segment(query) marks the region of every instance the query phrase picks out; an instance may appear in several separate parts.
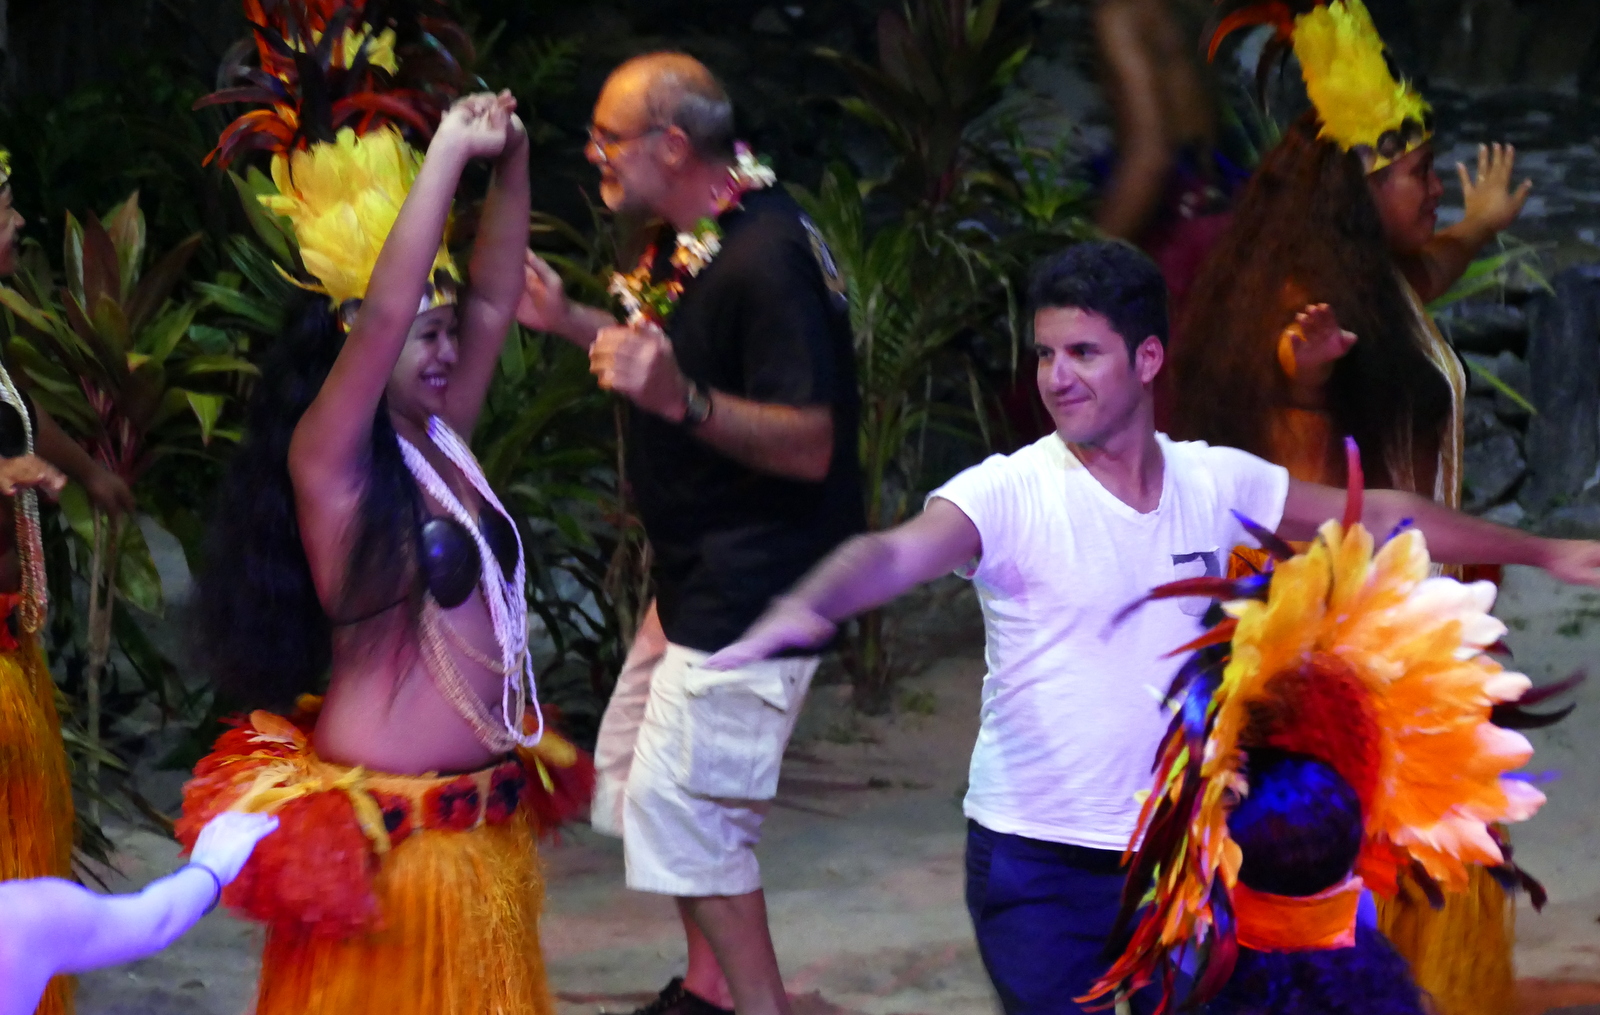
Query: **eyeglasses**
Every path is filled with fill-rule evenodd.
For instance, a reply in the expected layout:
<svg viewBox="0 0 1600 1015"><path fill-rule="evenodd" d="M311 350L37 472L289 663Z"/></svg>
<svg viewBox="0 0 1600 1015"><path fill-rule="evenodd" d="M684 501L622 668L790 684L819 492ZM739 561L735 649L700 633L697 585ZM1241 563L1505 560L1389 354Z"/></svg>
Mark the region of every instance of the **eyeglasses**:
<svg viewBox="0 0 1600 1015"><path fill-rule="evenodd" d="M618 155L625 144L665 130L661 125L653 126L631 135L619 135L591 123L588 129L588 140L585 151L591 150L596 154L598 162L602 165L608 164Z"/></svg>

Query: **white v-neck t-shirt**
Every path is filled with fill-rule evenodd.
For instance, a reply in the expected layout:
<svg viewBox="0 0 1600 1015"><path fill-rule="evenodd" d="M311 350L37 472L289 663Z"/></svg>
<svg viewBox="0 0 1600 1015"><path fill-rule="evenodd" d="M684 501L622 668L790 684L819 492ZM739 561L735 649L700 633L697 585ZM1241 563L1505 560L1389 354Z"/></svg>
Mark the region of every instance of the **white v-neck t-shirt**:
<svg viewBox="0 0 1600 1015"><path fill-rule="evenodd" d="M1271 531L1281 522L1290 479L1286 470L1235 449L1157 437L1165 462L1159 507L1143 515L1108 492L1053 433L1009 456L995 456L961 473L930 495L954 503L981 534L981 556L965 570L980 598L985 623L987 672L983 680L980 730L972 758L964 814L997 832L1093 848L1122 850L1134 834L1140 807L1134 794L1151 787L1151 765L1169 720L1159 702L1184 659L1161 657L1199 635L1208 600L1189 598L1148 603L1115 627L1115 615L1159 585L1182 578L1224 574L1232 546L1254 544L1232 513L1234 509Z"/></svg>

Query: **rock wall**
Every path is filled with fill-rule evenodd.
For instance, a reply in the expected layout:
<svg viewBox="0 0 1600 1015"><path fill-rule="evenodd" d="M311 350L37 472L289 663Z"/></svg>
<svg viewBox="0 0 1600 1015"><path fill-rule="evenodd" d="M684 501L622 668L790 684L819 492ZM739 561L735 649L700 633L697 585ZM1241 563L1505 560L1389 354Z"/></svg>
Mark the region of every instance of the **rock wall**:
<svg viewBox="0 0 1600 1015"><path fill-rule="evenodd" d="M1585 91L1600 82L1600 4L1593 0L1408 0L1367 0L1386 35L1392 39L1397 56L1407 69L1460 87L1480 89L1517 85Z"/></svg>

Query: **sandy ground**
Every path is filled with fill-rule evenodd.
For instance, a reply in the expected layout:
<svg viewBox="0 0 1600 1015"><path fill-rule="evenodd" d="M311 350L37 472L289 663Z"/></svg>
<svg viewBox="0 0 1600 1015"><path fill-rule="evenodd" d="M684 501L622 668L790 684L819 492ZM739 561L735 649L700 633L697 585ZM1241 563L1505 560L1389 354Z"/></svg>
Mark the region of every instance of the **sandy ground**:
<svg viewBox="0 0 1600 1015"><path fill-rule="evenodd" d="M786 762L784 779L761 850L777 947L799 1015L831 1013L989 1015L997 1010L974 947L962 897L964 826L959 804L976 723L981 656L967 616L961 649L936 649L937 659L902 686L900 713L888 720L861 720L844 707L844 687L817 688ZM1561 727L1534 735L1539 752L1533 769L1557 773L1546 810L1516 833L1518 856L1550 889L1551 903L1542 915L1523 908L1517 955L1525 1012L1600 1013L1600 899L1600 736L1600 677L1578 692L1579 711ZM551 976L564 1015L630 1011L683 969L683 943L671 901L624 890L620 844L581 827L544 852L550 889L544 936ZM219 911L158 957L83 977L79 1010L86 1015L238 1015L247 1010L256 972L257 930ZM1537 682L1563 676L1600 655L1600 594L1562 588L1534 571L1509 573L1498 612L1508 622L1518 662ZM121 835L121 890L138 885L176 866L176 847L147 832Z"/></svg>

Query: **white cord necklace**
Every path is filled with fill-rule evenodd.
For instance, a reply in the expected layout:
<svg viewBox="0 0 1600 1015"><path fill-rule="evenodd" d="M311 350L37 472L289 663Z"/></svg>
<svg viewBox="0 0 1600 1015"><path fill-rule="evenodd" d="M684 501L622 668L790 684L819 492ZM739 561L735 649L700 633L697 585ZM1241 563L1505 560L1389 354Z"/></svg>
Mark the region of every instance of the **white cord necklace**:
<svg viewBox="0 0 1600 1015"><path fill-rule="evenodd" d="M526 563L521 538L514 523L510 526L517 541L517 563L512 578L508 581L481 529L452 490L419 450L404 437L396 435L404 460L415 479L474 539L481 559L478 586L487 605L499 650L503 677L501 730L479 731L481 738L491 731L498 743L488 744L497 749L506 746L532 747L541 740L544 729L542 711L538 706L536 679L528 649L527 612L525 595ZM427 432L431 441L460 471L488 507L498 510L507 520L511 517L489 485L479 463L458 435L439 417L430 417ZM532 735L522 732L522 718L530 703L539 721ZM465 716L476 728L480 725L472 715Z"/></svg>
<svg viewBox="0 0 1600 1015"><path fill-rule="evenodd" d="M14 494L16 536L21 578L21 598L19 606L19 618L22 628L29 633L37 632L44 624L48 602L47 585L44 572L41 526L36 489L29 487ZM27 402L4 366L0 366L0 401L12 406L20 416L24 436L25 454L35 454L35 435Z"/></svg>

